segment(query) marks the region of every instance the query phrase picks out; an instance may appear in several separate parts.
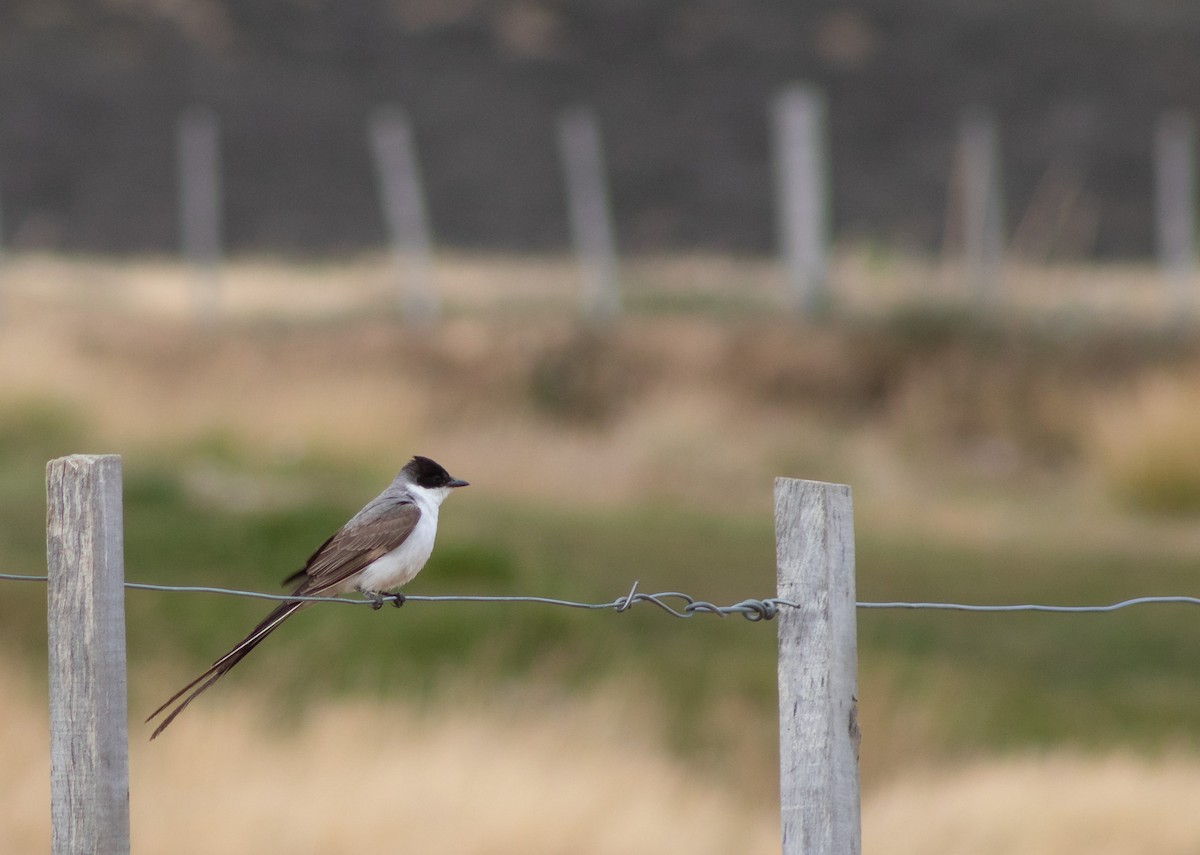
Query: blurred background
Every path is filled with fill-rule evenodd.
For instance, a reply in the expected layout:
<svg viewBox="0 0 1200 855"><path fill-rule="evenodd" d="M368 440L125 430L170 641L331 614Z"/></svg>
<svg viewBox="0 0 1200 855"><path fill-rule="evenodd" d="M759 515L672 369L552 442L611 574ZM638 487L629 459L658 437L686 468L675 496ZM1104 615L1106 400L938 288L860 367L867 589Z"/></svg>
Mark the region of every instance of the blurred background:
<svg viewBox="0 0 1200 855"><path fill-rule="evenodd" d="M525 594L609 602L639 584L723 603L774 594L773 476L848 482L855 494L859 599L1098 604L1147 594L1194 594L1200 535L1200 347L1196 323L1194 116L1200 106L1200 11L1183 2L630 2L12 0L0 6L0 573L43 572L45 461L75 451L124 455L126 575L133 581L271 590L418 452L472 483L444 505L437 550L408 593ZM268 608L252 600L132 591L127 598L134 851L778 852L775 626L731 618L678 621L652 609L590 613L531 606L409 604L404 610L312 609L290 622L150 746L141 718L245 633ZM859 612L864 849L869 852L1197 852L1200 826L1183 806L1200 797L1196 615L1180 604L1085 616ZM44 585L0 582L0 707L4 713L0 849L43 850L50 839Z"/></svg>

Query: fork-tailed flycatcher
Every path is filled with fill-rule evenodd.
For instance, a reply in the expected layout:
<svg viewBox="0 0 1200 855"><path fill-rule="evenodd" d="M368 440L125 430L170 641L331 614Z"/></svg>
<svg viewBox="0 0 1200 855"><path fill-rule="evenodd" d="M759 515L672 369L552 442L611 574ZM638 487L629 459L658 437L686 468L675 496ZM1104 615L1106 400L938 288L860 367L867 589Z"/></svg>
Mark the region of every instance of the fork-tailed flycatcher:
<svg viewBox="0 0 1200 855"><path fill-rule="evenodd" d="M285 585L300 579L294 596L334 596L354 589L373 601L378 609L385 593L408 583L425 566L434 546L440 504L453 488L467 486L467 482L450 476L444 468L429 458L416 455L406 464L389 486L316 550L301 570L284 580ZM285 620L307 605L310 601L285 601L270 613L253 631L190 683L182 688L147 718L147 723L179 701L153 732L151 740L158 736L193 700L239 662ZM394 604L401 605L402 597L397 597Z"/></svg>

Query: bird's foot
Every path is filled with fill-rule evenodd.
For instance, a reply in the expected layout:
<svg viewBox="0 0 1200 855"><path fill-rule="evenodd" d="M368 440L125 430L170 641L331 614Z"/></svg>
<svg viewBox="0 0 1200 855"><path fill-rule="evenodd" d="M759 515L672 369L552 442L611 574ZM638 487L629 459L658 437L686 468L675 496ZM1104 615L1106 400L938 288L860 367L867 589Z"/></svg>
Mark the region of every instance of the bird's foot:
<svg viewBox="0 0 1200 855"><path fill-rule="evenodd" d="M383 606L384 602L390 602L397 608L401 607L404 603L406 597L402 594L395 594L376 591L369 591L364 590L360 591L365 598L370 601L372 609L377 611Z"/></svg>

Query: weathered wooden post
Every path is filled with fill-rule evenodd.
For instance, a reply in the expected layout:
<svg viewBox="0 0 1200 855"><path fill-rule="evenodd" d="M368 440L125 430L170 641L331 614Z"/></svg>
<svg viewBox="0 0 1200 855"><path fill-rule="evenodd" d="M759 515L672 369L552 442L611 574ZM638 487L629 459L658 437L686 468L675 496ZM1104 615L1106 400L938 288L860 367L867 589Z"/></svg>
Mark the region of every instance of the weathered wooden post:
<svg viewBox="0 0 1200 855"><path fill-rule="evenodd" d="M828 249L829 216L828 161L826 141L826 110L823 96L814 86L796 85L778 95L773 103L779 242L788 273L793 308L810 316L826 312L830 304Z"/></svg>
<svg viewBox="0 0 1200 855"><path fill-rule="evenodd" d="M406 318L416 323L430 322L438 316L440 308L433 280L432 239L426 202L411 122L403 112L394 107L382 107L374 114L370 123L370 138L384 214L401 285L400 301Z"/></svg>
<svg viewBox="0 0 1200 855"><path fill-rule="evenodd" d="M117 455L75 455L51 461L47 467L47 529L52 851L54 855L115 854L129 853L129 804L121 460Z"/></svg>
<svg viewBox="0 0 1200 855"><path fill-rule="evenodd" d="M993 111L976 106L966 110L962 116L959 141L959 178L961 183L963 252L968 281L978 305L994 303L999 289L1005 250L1003 190L998 122Z"/></svg>
<svg viewBox="0 0 1200 855"><path fill-rule="evenodd" d="M570 227L583 281L583 310L586 317L593 322L601 322L611 319L619 313L620 305L616 254L599 125L592 111L581 106L563 110L558 123L560 151L564 173Z"/></svg>
<svg viewBox="0 0 1200 855"><path fill-rule="evenodd" d="M4 228L2 200L0 200L0 326L5 322L7 311L7 282L5 282L7 262L8 262Z"/></svg>
<svg viewBox="0 0 1200 855"><path fill-rule="evenodd" d="M218 119L214 111L207 107L195 106L181 113L178 125L179 209L181 240L184 257L192 267L194 282L194 304L200 320L210 320L216 313L219 305L222 207L221 168Z"/></svg>
<svg viewBox="0 0 1200 855"><path fill-rule="evenodd" d="M1178 110L1163 114L1157 125L1155 135L1155 181L1156 233L1159 263L1170 289L1175 308L1183 317L1194 313L1196 302L1193 292L1195 271L1196 183L1194 162L1196 155L1196 130L1190 113Z"/></svg>
<svg viewBox="0 0 1200 855"><path fill-rule="evenodd" d="M855 561L851 494L848 486L778 477L775 486L778 597L797 605L781 607L778 615L779 663L781 814L784 855L859 855L861 846L858 758Z"/></svg>

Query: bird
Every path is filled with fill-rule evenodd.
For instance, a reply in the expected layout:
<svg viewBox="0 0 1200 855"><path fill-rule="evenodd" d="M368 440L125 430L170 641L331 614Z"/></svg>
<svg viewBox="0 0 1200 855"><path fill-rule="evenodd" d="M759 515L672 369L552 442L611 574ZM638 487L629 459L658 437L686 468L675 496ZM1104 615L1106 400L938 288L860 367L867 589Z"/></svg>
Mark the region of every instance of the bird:
<svg viewBox="0 0 1200 855"><path fill-rule="evenodd" d="M408 461L389 485L314 551L302 568L285 579L283 585L299 582L291 595L298 597L333 596L355 590L371 601L375 609L380 608L387 594L412 580L426 564L434 546L440 505L453 489L467 486L469 482L453 477L437 462L419 455ZM147 724L175 705L151 734L151 741L161 734L189 704L235 666L287 619L313 602L309 600L286 600L266 616L248 635L146 718ZM403 602L403 595L395 595L392 601L398 608Z"/></svg>

